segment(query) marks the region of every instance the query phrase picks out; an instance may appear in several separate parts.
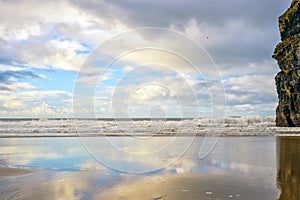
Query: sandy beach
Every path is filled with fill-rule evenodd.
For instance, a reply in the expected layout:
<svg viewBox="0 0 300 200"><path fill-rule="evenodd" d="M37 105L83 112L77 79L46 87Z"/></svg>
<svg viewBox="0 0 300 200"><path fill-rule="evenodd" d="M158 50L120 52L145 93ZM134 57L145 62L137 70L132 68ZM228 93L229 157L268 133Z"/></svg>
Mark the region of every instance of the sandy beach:
<svg viewBox="0 0 300 200"><path fill-rule="evenodd" d="M15 176L21 175L33 172L32 170L21 169L17 168L1 167L0 168L0 178L4 177Z"/></svg>
<svg viewBox="0 0 300 200"><path fill-rule="evenodd" d="M150 177L144 178L141 180L129 183L122 183L100 194L96 195L94 199L109 200L114 199L118 200L133 199L147 199L151 200L170 199L174 200L189 199L241 199L245 200L262 199L277 199L279 194L270 186L263 186L263 187L255 182L250 182L244 176L237 179L225 176L220 174L218 177L212 178L208 176L200 176L196 174L185 174L183 175L170 175Z"/></svg>
<svg viewBox="0 0 300 200"><path fill-rule="evenodd" d="M141 138L121 137L111 137L108 142L103 138L85 138L90 149L95 151L93 155L102 160L98 163L84 148L78 138L2 138L0 144L2 167L0 167L0 199L75 199L99 199L103 200L114 199L142 199L151 200L170 199L174 200L185 199L265 199L269 200L280 199L290 199L291 195L299 196L299 183L299 168L294 166L298 166L299 160L300 140L288 138L262 137L225 137L219 138L218 143L206 158L199 158L199 148L205 138L196 137L187 151L183 154L178 150L183 150L190 138L181 137L170 144L170 137L155 138L150 142ZM160 146L154 146L152 142L163 145L168 144L168 148L162 149L158 152L152 152ZM139 155L136 149L143 151ZM296 180L296 184L289 180ZM5 163L10 163L7 168Z"/></svg>
<svg viewBox="0 0 300 200"><path fill-rule="evenodd" d="M135 200L145 199L150 200L165 200L170 199L174 200L189 199L242 199L246 200L261 199L274 199L278 198L280 192L271 185L263 185L253 181L254 182L249 181L246 177L240 177L237 179L233 177L229 177L224 174L220 174L212 178L208 175L200 175L191 173L189 174L173 174L149 176L142 176L137 179L123 179L108 189L96 191L95 189L92 199L111 200L111 199L120 200L130 199ZM17 193L21 192L21 197L25 199L39 199L41 196L43 199L64 198L79 199L79 196L75 196L75 188L85 188L85 186L78 187L77 184L81 185L87 177L86 171L79 173L77 178L82 178L81 182L77 182L76 179L69 177L71 181L59 181L54 183L48 182L40 185L33 182L32 186L28 181L26 185L20 186ZM8 179L14 179L14 177L28 173L33 172L28 170L0 167L0 180L4 177ZM8 192L1 195L9 196ZM53 193L48 191L53 191Z"/></svg>

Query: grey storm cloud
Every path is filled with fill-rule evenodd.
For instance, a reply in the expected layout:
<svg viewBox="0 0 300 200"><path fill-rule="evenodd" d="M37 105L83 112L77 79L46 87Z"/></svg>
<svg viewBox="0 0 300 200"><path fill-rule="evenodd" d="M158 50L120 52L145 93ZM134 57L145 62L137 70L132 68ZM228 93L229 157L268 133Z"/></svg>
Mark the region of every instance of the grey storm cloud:
<svg viewBox="0 0 300 200"><path fill-rule="evenodd" d="M263 28L266 26L272 26L269 21L277 17L278 13L283 12L289 3L278 0L263 0L259 1L239 0L188 0L184 1L180 0L170 0L156 1L146 0L142 1L122 0L100 1L93 1L73 0L72 2L76 5L89 10L99 11L98 14L102 17L110 19L117 18L134 27L137 26L158 26L167 27L174 23L180 23L193 18L200 22L211 23L221 27L226 21L240 18L246 21L249 26L259 26Z"/></svg>
<svg viewBox="0 0 300 200"><path fill-rule="evenodd" d="M269 26L268 22L276 17L278 13L282 12L286 6L286 2L278 0L264 0L260 1L238 0L225 0L227 1L219 0L189 0L185 1L179 0L175 1L171 0L159 1L152 1L148 0L144 1L120 0L105 1L106 2L128 13L127 16L134 25L139 26L168 26L172 23L178 23L194 18L198 20L196 21L210 23L221 26L229 20L233 20L239 18L246 21L249 26L258 26L262 27Z"/></svg>
<svg viewBox="0 0 300 200"><path fill-rule="evenodd" d="M204 37L208 37L211 42L203 43L216 62L238 64L245 62L250 62L253 60L260 61L271 58L275 46L279 40L278 21L278 16L282 14L291 3L287 1L277 0L262 0L258 1L240 0L189 0L185 1L179 0L172 1L170 0L156 1L148 0L142 1L122 0L100 1L94 1L72 0L73 3L82 9L93 13L97 16L113 23L116 19L126 24L129 28L153 26L154 27L161 27L174 28L180 31L184 31L187 23L191 20L195 20L198 25L207 30ZM216 45L210 44L217 40ZM210 32L211 28L215 32ZM223 38L220 42L218 38Z"/></svg>

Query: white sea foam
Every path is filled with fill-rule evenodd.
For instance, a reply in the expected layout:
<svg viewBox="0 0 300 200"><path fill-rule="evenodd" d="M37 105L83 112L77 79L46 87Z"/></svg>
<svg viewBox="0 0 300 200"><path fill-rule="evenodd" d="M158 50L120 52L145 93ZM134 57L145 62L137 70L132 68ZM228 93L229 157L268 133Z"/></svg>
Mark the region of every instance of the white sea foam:
<svg viewBox="0 0 300 200"><path fill-rule="evenodd" d="M129 135L166 135L189 136L199 135L200 136L257 136L298 135L300 132L300 128L292 127L276 127L274 121L274 117L246 116L244 117L236 117L201 119L171 120L104 120L66 119L21 120L0 120L0 137L18 137L35 136L39 137L52 136L69 136L114 135L118 136Z"/></svg>

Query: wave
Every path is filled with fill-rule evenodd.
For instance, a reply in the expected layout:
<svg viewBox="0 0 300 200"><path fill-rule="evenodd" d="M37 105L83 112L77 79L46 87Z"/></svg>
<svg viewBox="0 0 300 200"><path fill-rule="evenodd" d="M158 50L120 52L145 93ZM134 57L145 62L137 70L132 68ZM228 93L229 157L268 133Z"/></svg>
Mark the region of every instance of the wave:
<svg viewBox="0 0 300 200"><path fill-rule="evenodd" d="M28 119L0 120L0 137L45 137L76 136L160 136L244 136L251 136L255 135L266 136L264 135L275 136L279 134L291 134L296 135L300 132L300 128L276 127L275 125L273 116L244 116L240 117L213 118L193 119L182 119L178 120L158 119L153 120L149 119L141 119L137 120L123 119L69 119L64 118L62 119Z"/></svg>

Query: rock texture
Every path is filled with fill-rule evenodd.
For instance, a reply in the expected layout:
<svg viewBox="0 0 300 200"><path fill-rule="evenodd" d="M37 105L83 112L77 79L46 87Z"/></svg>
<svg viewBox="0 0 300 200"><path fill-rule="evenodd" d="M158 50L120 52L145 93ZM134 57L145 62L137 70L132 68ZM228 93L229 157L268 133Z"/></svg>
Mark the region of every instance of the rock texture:
<svg viewBox="0 0 300 200"><path fill-rule="evenodd" d="M282 41L276 46L273 57L276 59L281 70L276 76L275 78L279 102L278 106L276 110L276 126L287 127L300 126L300 0L293 0L291 6L283 15L279 17L279 27Z"/></svg>

